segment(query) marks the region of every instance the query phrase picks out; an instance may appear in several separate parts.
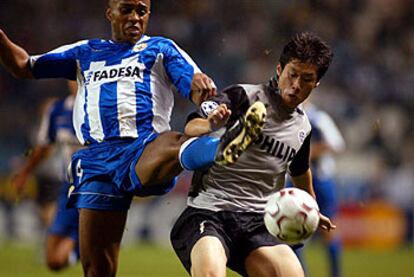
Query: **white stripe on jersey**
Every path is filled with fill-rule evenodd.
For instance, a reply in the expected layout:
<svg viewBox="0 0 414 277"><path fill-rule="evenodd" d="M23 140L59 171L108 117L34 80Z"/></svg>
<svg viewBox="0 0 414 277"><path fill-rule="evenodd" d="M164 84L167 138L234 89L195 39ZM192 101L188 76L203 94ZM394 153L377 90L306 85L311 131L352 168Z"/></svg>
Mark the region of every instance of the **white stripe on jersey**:
<svg viewBox="0 0 414 277"><path fill-rule="evenodd" d="M127 59L123 59L121 64L113 67L115 68L123 68L129 66L133 67L138 67L141 73L139 77L123 78L118 77L117 90L117 105L119 125L119 131L121 137L138 137L135 115L136 115L136 93L135 82L143 82L142 73L145 69L145 65L138 62L139 58L139 54L138 54ZM106 68L111 69L112 67L108 67Z"/></svg>
<svg viewBox="0 0 414 277"><path fill-rule="evenodd" d="M175 87L167 81L168 77L166 74L163 64L163 54L158 54L157 58L151 70L150 87L151 85L153 107L152 109L154 117L153 116L152 124L155 131L159 133L170 130L170 126L169 124L172 111L174 103L174 97L172 91L176 91Z"/></svg>
<svg viewBox="0 0 414 277"><path fill-rule="evenodd" d="M77 76L78 90L76 94L75 102L73 108L73 123L75 130L76 135L81 145L85 143L80 127L81 126L83 125L85 117L84 104L85 106L85 92L84 79L80 70L79 61L78 62L78 74Z"/></svg>
<svg viewBox="0 0 414 277"><path fill-rule="evenodd" d="M100 97L101 87L99 82L93 82L91 85L86 84L87 90L87 95L86 99L87 105L87 112L89 120L90 134L93 138L99 142L103 141L104 135L100 113ZM96 71L104 67L106 62L102 61L100 62L92 62L88 71L85 72L85 76L89 76L88 72L91 71Z"/></svg>
<svg viewBox="0 0 414 277"><path fill-rule="evenodd" d="M42 114L40 126L37 136L37 142L36 142L38 145L45 146L49 144L50 142L49 138L48 133L50 122L50 116L52 107L51 103L49 103L49 107L47 108L47 112Z"/></svg>
<svg viewBox="0 0 414 277"><path fill-rule="evenodd" d="M117 83L117 107L118 111L119 131L121 137L138 137L135 117L136 111L136 94L135 83L128 80L122 80Z"/></svg>

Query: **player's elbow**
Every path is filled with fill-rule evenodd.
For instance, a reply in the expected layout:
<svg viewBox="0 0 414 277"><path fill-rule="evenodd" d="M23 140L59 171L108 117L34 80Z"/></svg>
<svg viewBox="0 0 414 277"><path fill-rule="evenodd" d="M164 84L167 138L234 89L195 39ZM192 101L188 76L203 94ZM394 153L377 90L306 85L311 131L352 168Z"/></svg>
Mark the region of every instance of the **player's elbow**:
<svg viewBox="0 0 414 277"><path fill-rule="evenodd" d="M33 79L33 76L28 66L15 66L17 67L12 69L11 68L10 73L14 78L19 79Z"/></svg>

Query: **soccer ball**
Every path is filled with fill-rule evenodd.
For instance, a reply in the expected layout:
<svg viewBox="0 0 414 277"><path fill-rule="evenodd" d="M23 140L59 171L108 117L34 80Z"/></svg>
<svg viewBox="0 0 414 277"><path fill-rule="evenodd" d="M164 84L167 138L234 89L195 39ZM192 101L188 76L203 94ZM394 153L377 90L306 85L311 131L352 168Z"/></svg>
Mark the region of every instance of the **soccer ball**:
<svg viewBox="0 0 414 277"><path fill-rule="evenodd" d="M271 196L266 205L264 219L265 225L270 234L271 234L283 243L292 244L296 244L304 241L310 237L317 229L319 222L319 208L316 201L310 194L303 190L296 188L284 188Z"/></svg>

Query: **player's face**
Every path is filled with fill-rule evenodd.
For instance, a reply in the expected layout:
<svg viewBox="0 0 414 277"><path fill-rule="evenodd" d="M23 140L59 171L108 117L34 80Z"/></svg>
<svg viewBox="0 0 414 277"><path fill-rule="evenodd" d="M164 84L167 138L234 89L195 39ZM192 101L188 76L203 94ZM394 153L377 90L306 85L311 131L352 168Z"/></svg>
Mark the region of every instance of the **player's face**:
<svg viewBox="0 0 414 277"><path fill-rule="evenodd" d="M111 23L112 29L112 36L115 41L122 42L128 42L134 44L141 38L146 31L149 19L151 0L116 0L110 1L110 5L107 10L106 14L108 19Z"/></svg>
<svg viewBox="0 0 414 277"><path fill-rule="evenodd" d="M280 94L285 105L290 108L295 108L301 103L308 98L312 90L319 85L317 78L317 72L318 68L315 64L303 63L297 60L294 60L285 65L283 71L280 64L277 67L277 73L279 77L278 86L279 86Z"/></svg>

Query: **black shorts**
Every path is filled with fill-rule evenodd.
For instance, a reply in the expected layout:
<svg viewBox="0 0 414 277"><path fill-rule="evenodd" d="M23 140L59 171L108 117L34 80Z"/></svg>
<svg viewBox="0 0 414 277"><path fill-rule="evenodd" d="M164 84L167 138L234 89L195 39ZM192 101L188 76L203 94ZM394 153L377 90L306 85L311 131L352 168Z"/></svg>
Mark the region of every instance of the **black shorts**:
<svg viewBox="0 0 414 277"><path fill-rule="evenodd" d="M280 244L275 238L268 233L264 224L263 215L258 213L238 212L232 212L226 211L214 212L207 210L187 207L177 220L171 232L171 239L172 245L177 255L184 266L190 274L191 264L190 256L192 248L199 239L205 236L213 236L218 238L221 242L224 248L228 260L227 266L243 276L247 276L244 264L246 257L254 250L263 246L272 246Z"/></svg>
<svg viewBox="0 0 414 277"><path fill-rule="evenodd" d="M57 199L62 186L63 186L63 181L60 180L56 178L43 176L42 175L38 175L36 176L37 186L36 203L41 206L52 203L54 203Z"/></svg>

